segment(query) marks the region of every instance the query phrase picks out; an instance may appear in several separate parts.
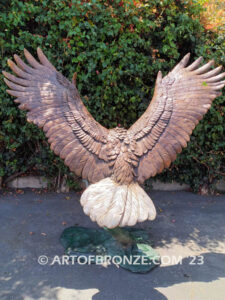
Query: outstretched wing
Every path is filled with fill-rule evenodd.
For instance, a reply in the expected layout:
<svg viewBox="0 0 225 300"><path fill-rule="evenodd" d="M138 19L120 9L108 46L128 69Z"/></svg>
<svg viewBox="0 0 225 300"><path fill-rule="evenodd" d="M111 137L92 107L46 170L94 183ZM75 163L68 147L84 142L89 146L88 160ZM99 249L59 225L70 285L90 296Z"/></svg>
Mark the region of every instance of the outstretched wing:
<svg viewBox="0 0 225 300"><path fill-rule="evenodd" d="M6 72L2 72L6 78L4 80L11 90L6 91L11 95L17 97L15 102L20 104L18 108L28 110L27 117L28 121L33 123L42 128L46 134L52 150L64 160L66 165L76 174L93 183L111 175L112 171L108 164L107 149L107 144L108 130L95 121L87 110L82 101L74 84L70 83L62 74L60 74L48 60L39 47L37 51L40 62L34 59L32 55L26 50L24 50L25 56L31 66L26 65L16 54L14 57L17 65L10 60L8 62L9 66L17 76L12 75Z"/></svg>
<svg viewBox="0 0 225 300"><path fill-rule="evenodd" d="M129 137L135 141L135 148L132 152L139 157L139 163L136 169L137 178L139 182L144 182L144 180L161 172L164 168L168 168L172 162L176 159L177 154L181 152L183 147L186 147L193 129L203 117L210 107L213 99L222 94L218 91L224 87L225 81L222 81L225 73L220 73L222 66L209 71L214 61L209 62L203 66L199 67L202 58L200 58L187 67L186 66L189 60L189 53L181 61L166 77L162 78L161 72L158 73L154 95L152 100L146 111L128 131Z"/></svg>

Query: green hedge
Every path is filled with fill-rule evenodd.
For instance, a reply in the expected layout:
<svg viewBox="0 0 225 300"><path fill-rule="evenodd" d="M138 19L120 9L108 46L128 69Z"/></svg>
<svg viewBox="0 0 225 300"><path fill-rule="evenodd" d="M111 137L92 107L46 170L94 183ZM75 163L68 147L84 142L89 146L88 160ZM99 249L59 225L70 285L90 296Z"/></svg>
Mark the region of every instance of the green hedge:
<svg viewBox="0 0 225 300"><path fill-rule="evenodd" d="M224 34L219 36L215 33L206 32L198 20L202 9L195 1L150 0L146 1L99 1L95 0L85 1L65 1L57 0L25 1L13 0L1 2L0 13L0 53L2 64L2 69L8 70L6 60L16 53L22 56L22 51L25 46L34 56L38 45L42 48L55 67L69 78L77 71L77 85L86 105L95 118L104 125L111 128L119 124L128 127L143 113L151 98L157 71L161 69L164 75L175 65L184 54L191 52L193 59L202 54L206 60L214 57L217 65L225 62L224 53ZM16 173L33 172L54 177L58 174L68 174L71 181L73 179L68 169L64 166L62 161L51 152L43 133L36 127L26 122L25 113L20 111L6 92L6 87L0 74L0 175L5 179ZM167 181L175 180L179 182L190 184L194 191L206 184L211 186L224 175L224 130L225 96L220 96L214 103L211 109L195 130L188 146L178 157L169 170L162 173L158 178Z"/></svg>

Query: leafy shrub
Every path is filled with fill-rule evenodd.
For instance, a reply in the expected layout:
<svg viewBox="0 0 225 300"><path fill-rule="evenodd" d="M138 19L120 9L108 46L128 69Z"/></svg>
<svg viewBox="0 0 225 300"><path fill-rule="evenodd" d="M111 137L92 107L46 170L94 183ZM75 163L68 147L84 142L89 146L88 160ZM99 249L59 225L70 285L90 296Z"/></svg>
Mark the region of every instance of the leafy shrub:
<svg viewBox="0 0 225 300"><path fill-rule="evenodd" d="M223 34L219 36L215 33L207 32L198 20L202 9L195 1L154 0L144 1L120 1L116 0L100 1L95 0L85 1L65 1L57 0L25 1L13 0L1 6L0 19L0 38L2 69L7 70L6 60L16 53L21 55L24 46L35 56L36 47L40 46L57 69L69 78L77 71L77 85L85 103L92 114L101 124L110 128L120 124L127 128L144 112L151 98L157 72L161 69L164 75L173 67L183 55L190 51L193 59L200 55L208 59L214 57L217 63L224 63L223 50ZM62 161L51 152L43 133L35 126L27 123L25 119L25 113L20 111L5 91L6 87L1 77L0 92L0 176L8 177L16 173L33 172L53 177L60 173L71 175L68 169L64 166ZM225 97L221 96L214 103L211 109L195 130L188 146L178 157L169 170L164 171L158 178L167 181L176 180L182 183L188 183L195 189L204 184L211 184L224 175L224 123L223 118Z"/></svg>

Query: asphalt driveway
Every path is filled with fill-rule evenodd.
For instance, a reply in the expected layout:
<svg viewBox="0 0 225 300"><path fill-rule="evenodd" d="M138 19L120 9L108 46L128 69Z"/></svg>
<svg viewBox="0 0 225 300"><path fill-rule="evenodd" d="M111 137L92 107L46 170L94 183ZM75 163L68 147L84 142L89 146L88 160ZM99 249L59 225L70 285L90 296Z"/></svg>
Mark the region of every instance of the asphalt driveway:
<svg viewBox="0 0 225 300"><path fill-rule="evenodd" d="M139 224L137 227L146 229L154 242L156 251L163 257L178 257L183 259L178 262L165 259L162 265L147 274L134 274L113 265L106 267L98 265L61 265L57 263L53 264L39 265L38 260L39 256L44 255L51 261L54 256L63 256L63 248L59 242L60 235L64 228L75 225L91 227L96 227L83 212L79 202L80 195L75 193L63 194L27 190L23 191L0 192L0 215L1 219L0 234L0 300L30 300L34 299L61 300L79 299L86 300L90 299L99 300L124 300L128 299L173 300L225 300L225 195L215 196L201 196L186 192L155 192L150 193L158 211L158 215L155 221Z"/></svg>

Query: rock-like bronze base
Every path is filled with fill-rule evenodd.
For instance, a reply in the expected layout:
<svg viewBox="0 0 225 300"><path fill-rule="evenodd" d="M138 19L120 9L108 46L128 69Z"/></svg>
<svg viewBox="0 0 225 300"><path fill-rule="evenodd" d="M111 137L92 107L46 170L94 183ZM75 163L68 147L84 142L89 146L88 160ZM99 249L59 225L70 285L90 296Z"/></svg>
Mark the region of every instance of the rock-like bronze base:
<svg viewBox="0 0 225 300"><path fill-rule="evenodd" d="M66 255L73 256L78 262L87 263L93 263L106 265L114 264L132 272L143 273L147 273L160 264L160 257L153 249L147 233L144 230L132 228L120 228L118 227L114 229L93 229L74 226L75 227L70 227L64 230L60 238L60 240L65 249Z"/></svg>

